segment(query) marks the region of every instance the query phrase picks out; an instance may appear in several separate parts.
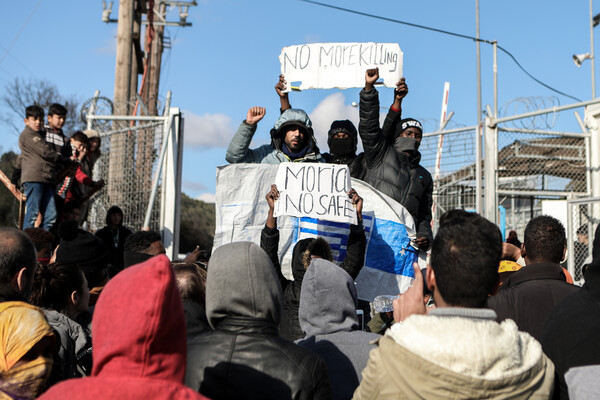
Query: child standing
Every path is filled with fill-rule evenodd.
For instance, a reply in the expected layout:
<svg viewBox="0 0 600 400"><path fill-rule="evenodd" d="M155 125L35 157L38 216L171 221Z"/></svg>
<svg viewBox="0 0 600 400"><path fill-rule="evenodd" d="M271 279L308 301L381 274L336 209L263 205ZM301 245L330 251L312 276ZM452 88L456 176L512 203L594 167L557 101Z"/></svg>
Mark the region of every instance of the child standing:
<svg viewBox="0 0 600 400"><path fill-rule="evenodd" d="M24 228L33 227L39 212L42 214L43 226L45 230L50 231L56 220L57 214L54 196L55 190L55 181L59 165L71 165L70 159L56 151L47 143L42 129L44 113L42 108L34 105L26 108L25 127L19 138L19 145L21 152L21 179L26 197L26 208L24 224Z"/></svg>
<svg viewBox="0 0 600 400"><path fill-rule="evenodd" d="M62 129L66 121L68 110L62 105L57 103L53 103L48 110L47 124L45 128L46 133L45 138L51 148L69 158L71 154L71 149L69 143L64 134Z"/></svg>

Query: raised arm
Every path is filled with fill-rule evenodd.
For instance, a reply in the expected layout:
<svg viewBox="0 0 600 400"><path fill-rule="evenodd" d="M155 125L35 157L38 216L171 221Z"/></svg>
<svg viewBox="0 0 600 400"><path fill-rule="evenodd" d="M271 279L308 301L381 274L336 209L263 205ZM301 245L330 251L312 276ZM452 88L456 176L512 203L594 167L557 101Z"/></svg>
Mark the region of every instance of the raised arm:
<svg viewBox="0 0 600 400"><path fill-rule="evenodd" d="M263 107L251 107L247 113L246 118L239 127L231 141L228 147L226 155L226 161L230 163L260 162L261 155L258 150L250 150L249 147L254 134L257 128L257 123L266 115L266 109Z"/></svg>
<svg viewBox="0 0 600 400"><path fill-rule="evenodd" d="M279 197L279 193L276 185L273 184L270 191L267 193L266 198L269 208L266 224L261 233L261 237L260 246L267 254L271 260L275 269L283 289L290 282L283 275L281 271L281 267L278 256L279 234L277 227L277 223L276 219L273 215L274 211L274 203Z"/></svg>
<svg viewBox="0 0 600 400"><path fill-rule="evenodd" d="M347 249L345 258L340 266L355 280L364 264L365 253L366 249L366 238L362 221L363 221L362 215L363 199L358 194L355 189L351 189L348 195L352 200L353 205L355 206L358 220L358 225L350 225L350 232L348 239Z"/></svg>
<svg viewBox="0 0 600 400"><path fill-rule="evenodd" d="M286 88L287 83L283 74L280 74L278 83L274 86L277 93L280 98L280 113L282 113L286 110L292 108L289 99L289 93L284 91Z"/></svg>
<svg viewBox="0 0 600 400"><path fill-rule="evenodd" d="M396 84L396 87L394 91L394 101L389 110L383 125L382 129L382 133L386 140L392 140L394 133L394 128L395 122L401 120L402 108L402 102L408 93L408 87L405 82L405 78L401 78Z"/></svg>
<svg viewBox="0 0 600 400"><path fill-rule="evenodd" d="M379 123L379 103L378 92L373 86L379 77L378 68L367 70L365 76L365 87L360 93L360 110L359 132L363 145L366 163L368 168L373 168L379 165L383 158L387 145L385 139L381 133Z"/></svg>

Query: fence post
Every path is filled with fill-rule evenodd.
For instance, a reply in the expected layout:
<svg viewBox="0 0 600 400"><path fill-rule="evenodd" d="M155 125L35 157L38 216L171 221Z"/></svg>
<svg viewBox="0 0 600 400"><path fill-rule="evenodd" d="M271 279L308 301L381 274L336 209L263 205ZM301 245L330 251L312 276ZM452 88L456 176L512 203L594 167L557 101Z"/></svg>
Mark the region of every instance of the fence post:
<svg viewBox="0 0 600 400"><path fill-rule="evenodd" d="M586 106L585 113L585 122L591 134L590 142L590 175L591 181L592 197L600 197L600 105L594 104L592 105Z"/></svg>
<svg viewBox="0 0 600 400"><path fill-rule="evenodd" d="M496 175L497 167L497 126L492 118L488 116L485 120L484 129L484 215L487 219L496 224L498 223L497 179Z"/></svg>

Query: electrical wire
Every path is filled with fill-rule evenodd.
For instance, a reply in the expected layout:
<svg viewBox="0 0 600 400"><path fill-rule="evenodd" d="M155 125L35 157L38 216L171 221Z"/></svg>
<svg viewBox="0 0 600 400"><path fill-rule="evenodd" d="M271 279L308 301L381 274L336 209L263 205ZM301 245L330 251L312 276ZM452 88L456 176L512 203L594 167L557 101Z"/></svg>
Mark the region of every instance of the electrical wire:
<svg viewBox="0 0 600 400"><path fill-rule="evenodd" d="M497 42L470 36L417 24L376 15L327 4L311 0L300 0L300 1L351 13L372 18L414 27L440 33L465 39L467 39L492 45ZM581 103L582 100L576 97L572 96L553 88L536 78L525 69L509 51L497 44L497 48L499 49L511 58L515 63L526 75L539 84L556 93L572 99Z"/></svg>
<svg viewBox="0 0 600 400"><path fill-rule="evenodd" d="M10 50L22 33L24 29L35 13L40 4L41 4L42 0L39 0L38 2L33 9L27 19L14 38L0 59L0 64L3 64L2 63L8 54Z"/></svg>

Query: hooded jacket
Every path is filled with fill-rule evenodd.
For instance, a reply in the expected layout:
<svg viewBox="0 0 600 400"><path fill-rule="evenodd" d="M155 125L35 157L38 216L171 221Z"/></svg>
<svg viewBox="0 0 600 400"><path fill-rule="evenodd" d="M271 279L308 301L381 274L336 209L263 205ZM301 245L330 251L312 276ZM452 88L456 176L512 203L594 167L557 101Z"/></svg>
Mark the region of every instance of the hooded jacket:
<svg viewBox="0 0 600 400"><path fill-rule="evenodd" d="M356 312L358 304L356 288L353 280L346 272L332 262L322 259L314 259L305 273L300 297L299 320L301 328L306 334L305 339L296 342L301 346L313 351L321 356L327 364L334 399L349 399L360 382L362 371L365 367L369 357L369 353L375 346L371 342L380 338L377 334L360 331Z"/></svg>
<svg viewBox="0 0 600 400"><path fill-rule="evenodd" d="M182 303L168 258L162 254L146 262L124 270L106 285L95 308L93 323L94 362L91 377L68 380L53 387L43 395L41 399L156 399L203 399L204 397L184 386L186 355L186 340L185 323Z"/></svg>
<svg viewBox="0 0 600 400"><path fill-rule="evenodd" d="M208 270L206 293L206 311L209 323L214 330L199 335L189 342L186 385L213 399L319 399L331 397L326 365L318 356L280 337L277 328L281 314L282 294L276 273L266 253L255 244L248 242L235 242L220 247L213 252Z"/></svg>
<svg viewBox="0 0 600 400"><path fill-rule="evenodd" d="M297 242L293 249L291 265L293 280L288 280L282 273L278 256L279 242L279 232L277 228L272 229L265 226L261 233L261 247L265 250L274 266L283 289L283 314L280 326L281 335L286 339L295 340L303 338L305 335L300 326L298 314L302 284L305 272L310 263L310 259L305 259L305 253L310 243L316 239L312 238L303 239ZM363 226L351 225L346 255L340 266L345 271L350 275L355 280L363 266L366 248L366 238Z"/></svg>
<svg viewBox="0 0 600 400"><path fill-rule="evenodd" d="M55 357L49 382L51 384L67 379L82 376L77 370L77 361L76 357L84 351L91 347L91 342L81 325L56 310L44 309L43 311L49 324L55 331L58 335L59 347L58 353Z"/></svg>
<svg viewBox="0 0 600 400"><path fill-rule="evenodd" d="M271 131L271 143L254 149L249 149L250 144L257 127L256 123L252 125L244 121L237 130L229 145L226 155L226 161L230 163L253 163L276 164L284 162L325 162L318 149L312 128L312 124L310 119L305 111L298 109L288 109L282 113ZM297 125L303 127L306 132L308 149L304 156L292 160L282 151L283 141L283 128L290 125Z"/></svg>
<svg viewBox="0 0 600 400"><path fill-rule="evenodd" d="M418 236L423 236L429 239L430 244L433 240L433 235L431 229L433 180L429 172L419 164L421 157L419 151L411 157L404 153L398 154L390 142L395 131L395 127L400 118L401 113L390 108L381 130L379 124L379 104L378 93L376 89L367 91L363 89L360 94L360 114L359 133L363 143L366 167L363 180L403 205L413 216Z"/></svg>
<svg viewBox="0 0 600 400"><path fill-rule="evenodd" d="M401 324L394 324L379 341L378 348L372 351L368 364L363 373L363 380L352 398L359 399L393 398L398 399L481 399L485 398L506 399L547 399L552 392L554 368L552 363L543 353L540 344L527 333L519 332L515 323L509 320L500 324L494 321L495 316L492 310L474 309L453 309L446 308L433 310L429 315L412 315Z"/></svg>

